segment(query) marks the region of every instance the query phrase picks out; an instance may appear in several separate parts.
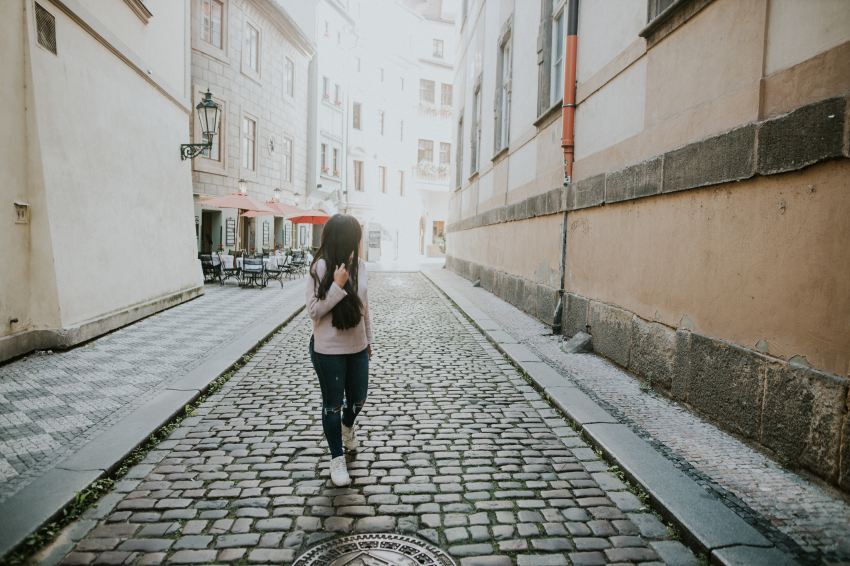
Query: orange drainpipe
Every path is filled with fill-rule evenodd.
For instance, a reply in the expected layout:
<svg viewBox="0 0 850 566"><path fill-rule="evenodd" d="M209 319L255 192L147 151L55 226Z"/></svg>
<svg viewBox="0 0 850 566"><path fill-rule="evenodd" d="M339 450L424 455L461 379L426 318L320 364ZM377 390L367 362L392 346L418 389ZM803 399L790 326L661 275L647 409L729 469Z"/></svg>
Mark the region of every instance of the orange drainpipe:
<svg viewBox="0 0 850 566"><path fill-rule="evenodd" d="M574 157L574 130L576 99L576 75L578 6L579 0L569 0L568 5L566 48L564 72L564 81L562 111L562 146L564 154L565 183L571 183Z"/></svg>

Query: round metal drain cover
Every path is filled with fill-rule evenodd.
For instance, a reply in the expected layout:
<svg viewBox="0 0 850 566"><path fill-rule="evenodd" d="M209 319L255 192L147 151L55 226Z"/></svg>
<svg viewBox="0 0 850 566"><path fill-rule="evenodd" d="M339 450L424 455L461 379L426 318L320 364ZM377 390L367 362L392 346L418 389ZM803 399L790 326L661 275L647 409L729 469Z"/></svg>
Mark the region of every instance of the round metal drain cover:
<svg viewBox="0 0 850 566"><path fill-rule="evenodd" d="M298 558L292 566L456 566L455 562L444 552L436 546L410 536L394 534L363 534L340 537L317 545Z"/></svg>

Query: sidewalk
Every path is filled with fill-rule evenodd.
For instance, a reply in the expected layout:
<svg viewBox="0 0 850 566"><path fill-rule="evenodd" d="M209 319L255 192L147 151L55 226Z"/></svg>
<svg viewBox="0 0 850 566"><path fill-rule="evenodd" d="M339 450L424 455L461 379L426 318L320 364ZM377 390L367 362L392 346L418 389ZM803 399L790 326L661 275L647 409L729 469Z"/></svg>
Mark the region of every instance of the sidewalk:
<svg viewBox="0 0 850 566"><path fill-rule="evenodd" d="M561 388L582 391L596 405L654 448L677 468L720 500L737 515L754 527L778 548L796 555L801 561L812 563L850 561L850 507L844 495L785 469L764 455L700 418L676 403L641 387L641 382L604 358L591 354L566 354L561 349L562 337L553 335L544 325L488 292L472 286L470 282L447 270L433 269L426 272L429 278L455 301L464 303L464 310L474 319L498 321L499 329L491 334L524 347L560 374Z"/></svg>
<svg viewBox="0 0 850 566"><path fill-rule="evenodd" d="M274 282L266 289L241 289L233 285L207 285L203 296L147 318L71 350L60 352L37 352L0 367L0 557L64 506L75 494L110 469L238 359L303 307L303 278L285 282L283 290Z"/></svg>

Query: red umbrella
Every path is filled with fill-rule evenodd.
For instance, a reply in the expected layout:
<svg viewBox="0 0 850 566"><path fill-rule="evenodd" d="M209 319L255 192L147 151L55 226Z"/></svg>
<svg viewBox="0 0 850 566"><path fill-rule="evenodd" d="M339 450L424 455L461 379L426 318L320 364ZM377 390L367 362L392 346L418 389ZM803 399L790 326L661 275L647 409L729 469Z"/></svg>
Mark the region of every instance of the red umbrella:
<svg viewBox="0 0 850 566"><path fill-rule="evenodd" d="M206 200L201 201L202 205L220 208L229 208L240 209L265 213L267 215L271 215L275 213L271 208L261 202L241 193L234 193L234 194L216 197Z"/></svg>
<svg viewBox="0 0 850 566"><path fill-rule="evenodd" d="M321 210L308 210L306 211L301 211L295 215L286 217L294 224L325 224L331 216Z"/></svg>

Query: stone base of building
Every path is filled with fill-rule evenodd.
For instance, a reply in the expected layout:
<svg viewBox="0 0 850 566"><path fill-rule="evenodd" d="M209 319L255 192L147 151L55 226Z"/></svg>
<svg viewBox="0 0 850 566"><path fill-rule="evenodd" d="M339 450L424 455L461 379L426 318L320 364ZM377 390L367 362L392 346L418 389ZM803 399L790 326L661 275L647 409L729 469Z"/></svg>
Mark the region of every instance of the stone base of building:
<svg viewBox="0 0 850 566"><path fill-rule="evenodd" d="M67 328L31 330L0 338L0 363L33 351L51 349L60 350L67 349L182 303L204 294L204 285L199 285L108 313L94 319Z"/></svg>
<svg viewBox="0 0 850 566"><path fill-rule="evenodd" d="M450 256L446 256L446 268L451 270L465 278L474 281L478 280L482 288L492 293L526 313L540 320L550 327L554 327L555 317L555 312L558 302L559 293L557 289L505 272L489 267Z"/></svg>
<svg viewBox="0 0 850 566"><path fill-rule="evenodd" d="M807 470L850 493L850 416L847 409L850 382L847 378L818 371L800 364L771 357L756 351L684 329L674 329L663 324L646 320L629 311L571 293L566 293L562 332L567 336L586 331L592 336L593 350L632 372L657 391L685 404L725 429L768 450L786 465Z"/></svg>

